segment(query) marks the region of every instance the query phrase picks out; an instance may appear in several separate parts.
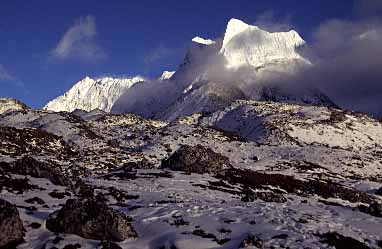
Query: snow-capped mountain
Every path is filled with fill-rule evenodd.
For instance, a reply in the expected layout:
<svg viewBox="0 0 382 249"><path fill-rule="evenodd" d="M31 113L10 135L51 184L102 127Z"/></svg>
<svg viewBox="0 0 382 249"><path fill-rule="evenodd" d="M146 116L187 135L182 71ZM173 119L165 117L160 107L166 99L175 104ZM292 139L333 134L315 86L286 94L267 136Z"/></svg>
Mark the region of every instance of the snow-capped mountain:
<svg viewBox="0 0 382 249"><path fill-rule="evenodd" d="M280 83L283 78L292 76L304 68L313 65L299 54L297 49L306 43L297 32L293 30L286 32L268 32L256 26L252 26L237 19L231 19L227 25L225 33L222 39L206 39L198 36L193 39L183 61L175 72L165 71L155 80L145 80L140 77L125 79L102 78L98 79L86 78L75 85L68 92L47 104L44 108L48 110L59 111L72 111L78 109L89 111L96 109L108 112L121 113L134 113L147 118L175 119L180 116L188 115L192 112L211 110L216 111L217 106L225 107L229 98L223 100L224 105L215 105L210 96L228 96L220 93L223 88L229 92L234 89L244 92L247 97L254 100L270 100L283 102L300 103L337 107L325 94L316 89L295 89L295 87ZM208 82L214 82L215 87L201 87ZM221 87L216 87L216 84L225 84ZM191 108L191 103L198 106ZM214 95L212 89L217 91Z"/></svg>
<svg viewBox="0 0 382 249"><path fill-rule="evenodd" d="M30 108L23 103L16 99L10 98L0 98L0 114L7 112L9 110L25 110Z"/></svg>
<svg viewBox="0 0 382 249"><path fill-rule="evenodd" d="M211 110L216 111L217 106L225 107L229 98L224 100L224 106L211 104L211 96L219 96L222 89L229 91L236 89L245 93L246 97L256 100L270 100L284 102L299 103L337 107L327 96L317 89L297 89L292 85L282 84L284 77L291 77L301 70L312 65L309 61L301 56L297 50L306 43L296 31L270 33L255 26L249 25L237 19L231 19L228 23L223 39L206 39L198 36L194 37L183 61L167 83L158 85L154 82L147 82L137 85L126 91L114 105L112 111L117 113L132 112L147 118L158 118L166 120L172 120L178 117L201 111ZM201 86L209 82L214 82L214 88ZM216 87L218 83L225 85L221 87ZM217 93L212 93L215 89Z"/></svg>
<svg viewBox="0 0 382 249"><path fill-rule="evenodd" d="M130 78L117 78L107 77L94 79L89 77L86 77L77 83L68 91L64 95L60 96L46 104L43 109L54 111L66 111L71 112L77 109L88 111L91 111L95 109L99 109L105 111L110 111L114 103L124 92L136 83L144 81L143 77L137 76Z"/></svg>

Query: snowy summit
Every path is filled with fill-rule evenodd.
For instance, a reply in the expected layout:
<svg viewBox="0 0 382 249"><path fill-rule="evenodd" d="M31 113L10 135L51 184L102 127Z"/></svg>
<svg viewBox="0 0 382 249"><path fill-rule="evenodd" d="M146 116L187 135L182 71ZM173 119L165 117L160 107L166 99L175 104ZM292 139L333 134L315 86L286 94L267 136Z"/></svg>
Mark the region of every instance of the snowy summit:
<svg viewBox="0 0 382 249"><path fill-rule="evenodd" d="M299 60L304 62L308 62L296 52L297 48L305 44L305 42L296 31L292 30L288 32L277 32L273 33L263 30L256 26L249 25L237 19L231 19L228 23L224 37L223 44L220 52L226 57L228 65L227 66L231 68L237 68L248 65L253 66L256 68L275 62L289 60Z"/></svg>

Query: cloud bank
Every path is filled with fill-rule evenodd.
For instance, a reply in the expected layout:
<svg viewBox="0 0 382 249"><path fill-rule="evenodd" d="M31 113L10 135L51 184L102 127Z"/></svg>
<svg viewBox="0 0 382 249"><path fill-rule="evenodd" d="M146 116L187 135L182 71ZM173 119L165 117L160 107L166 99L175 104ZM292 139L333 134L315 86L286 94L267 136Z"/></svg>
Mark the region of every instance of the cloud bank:
<svg viewBox="0 0 382 249"><path fill-rule="evenodd" d="M107 56L100 46L97 44L96 40L97 32L95 18L90 15L79 19L68 29L60 40L57 46L51 51L51 55L55 58L62 60L73 58L77 58L81 59L95 62L106 58Z"/></svg>
<svg viewBox="0 0 382 249"><path fill-rule="evenodd" d="M332 20L324 23L315 31L313 43L302 52L314 62L313 67L301 72L294 78L287 80L294 81L294 85L309 85L319 88L331 98L340 106L344 108L356 111L366 112L378 117L382 116L382 40L382 22L377 19L354 21Z"/></svg>

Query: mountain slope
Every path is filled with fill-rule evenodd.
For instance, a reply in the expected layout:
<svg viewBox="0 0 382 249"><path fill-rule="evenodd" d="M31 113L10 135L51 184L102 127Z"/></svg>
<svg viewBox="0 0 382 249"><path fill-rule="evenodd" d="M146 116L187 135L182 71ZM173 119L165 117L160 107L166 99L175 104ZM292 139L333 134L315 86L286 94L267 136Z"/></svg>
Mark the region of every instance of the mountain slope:
<svg viewBox="0 0 382 249"><path fill-rule="evenodd" d="M381 123L367 116L324 107L253 101L235 101L231 106L206 116L195 115L178 119L170 123L144 119L132 114L113 114L96 111L89 113L77 110L74 114L27 109L0 114L0 198L14 204L24 228L18 248L103 248L190 248L194 249L217 248L237 248L248 244L266 248L328 248L350 244L347 248L378 248L381 242L382 178L382 127ZM109 215L98 212L96 202L110 208L112 217L124 215L131 217L131 225L137 232L137 237L105 242L104 229L119 222L109 222ZM68 220L58 236L53 226L44 226L53 219ZM11 229L16 226L12 223L0 222L0 229ZM92 203L86 209L71 204L81 202ZM65 209L69 217L58 217L56 211ZM76 213L81 213L81 219L70 219ZM79 233L73 226L82 228L88 233ZM200 89L195 84L194 95ZM5 210L0 208L0 215L4 215ZM122 224L118 229L127 228Z"/></svg>
<svg viewBox="0 0 382 249"><path fill-rule="evenodd" d="M211 113L224 108L232 103L233 101L241 99L246 99L245 94L238 88L228 84L213 82L209 82L196 85L194 85L193 88L188 91L173 104L163 113L161 113L155 117L156 119L172 121L181 116L188 116L194 113Z"/></svg>
<svg viewBox="0 0 382 249"><path fill-rule="evenodd" d="M365 115L364 115L326 107L278 103L275 102L245 101L240 100L235 102L224 110L216 112L210 116L203 119L201 123L206 126L213 126L228 131L236 133L245 138L257 142L276 146L280 146L284 144L320 144L333 148L340 148L348 150L368 150L381 149L382 139L382 123Z"/></svg>
<svg viewBox="0 0 382 249"><path fill-rule="evenodd" d="M43 109L54 111L66 111L71 112L77 109L81 109L87 111L91 111L95 109L99 109L105 111L110 111L114 103L124 92L136 83L144 81L143 77L137 76L132 78L113 78L109 77L94 79L87 77L75 84L69 91L46 104Z"/></svg>

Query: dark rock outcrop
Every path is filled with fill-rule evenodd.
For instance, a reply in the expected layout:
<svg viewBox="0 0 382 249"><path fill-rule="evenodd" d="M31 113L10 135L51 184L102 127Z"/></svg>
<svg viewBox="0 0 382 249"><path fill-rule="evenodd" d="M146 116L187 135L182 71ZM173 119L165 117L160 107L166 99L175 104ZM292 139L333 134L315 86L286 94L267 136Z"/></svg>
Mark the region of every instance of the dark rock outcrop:
<svg viewBox="0 0 382 249"><path fill-rule="evenodd" d="M326 233L318 236L322 238L321 242L329 245L337 249L369 249L370 247L363 243L353 238L344 236L335 232L328 232Z"/></svg>
<svg viewBox="0 0 382 249"><path fill-rule="evenodd" d="M382 187L378 189L375 193L377 195L382 196Z"/></svg>
<svg viewBox="0 0 382 249"><path fill-rule="evenodd" d="M382 204L377 202L375 202L371 204L370 205L365 211L365 213L369 214L376 217L382 217Z"/></svg>
<svg viewBox="0 0 382 249"><path fill-rule="evenodd" d="M100 249L122 249L118 244L108 241L104 241L102 242L98 245L98 248Z"/></svg>
<svg viewBox="0 0 382 249"><path fill-rule="evenodd" d="M14 247L22 242L25 232L22 221L21 221L18 210L17 210L16 206L0 198L0 248L10 248Z"/></svg>
<svg viewBox="0 0 382 249"><path fill-rule="evenodd" d="M57 165L55 165L45 162L40 161L30 156L25 156L20 159L16 160L17 161L11 163L1 162L0 166L5 172L10 173L22 175L27 175L38 178L45 178L49 180L54 184L58 185L67 186L71 184L71 181L59 170Z"/></svg>
<svg viewBox="0 0 382 249"><path fill-rule="evenodd" d="M227 181L232 184L238 184L247 189L263 189L269 186L277 187L284 190L289 193L313 195L317 195L326 198L339 198L353 203L360 202L370 204L376 201L375 197L366 193L333 182L314 180L306 180L306 181L298 179L292 176L279 174L269 174L250 170L234 169L223 171L223 174L219 174L218 178Z"/></svg>
<svg viewBox="0 0 382 249"><path fill-rule="evenodd" d="M272 202L279 203L283 203L287 201L287 199L281 194L270 192L259 192L247 191L243 197L241 199L242 201L247 202L252 202L256 200L257 199L259 199L265 202Z"/></svg>
<svg viewBox="0 0 382 249"><path fill-rule="evenodd" d="M128 162L124 165L123 165L122 169L126 171L129 171L133 169L151 169L155 168L155 164L149 161L148 159L144 158L142 160L138 161L134 161Z"/></svg>
<svg viewBox="0 0 382 249"><path fill-rule="evenodd" d="M122 241L128 238L134 238L138 236L131 224L131 218L122 213L117 211L103 203L94 199L85 199L81 200L69 199L61 210L56 211L49 216L46 222L46 227L50 230L57 233L62 233L75 234L85 238L99 240Z"/></svg>
<svg viewBox="0 0 382 249"><path fill-rule="evenodd" d="M200 145L194 146L183 145L176 151L167 159L162 161L161 168L168 168L175 171L183 171L188 174L193 173L202 174L204 173L215 174L219 173L228 168L232 167L230 163L228 158L222 155L215 152L209 148L206 148Z"/></svg>
<svg viewBox="0 0 382 249"><path fill-rule="evenodd" d="M42 189L38 186L33 184L32 185L28 178L12 178L12 176L4 175L0 175L0 192L4 189L10 192L18 194L22 194L25 192L33 190L40 190Z"/></svg>

